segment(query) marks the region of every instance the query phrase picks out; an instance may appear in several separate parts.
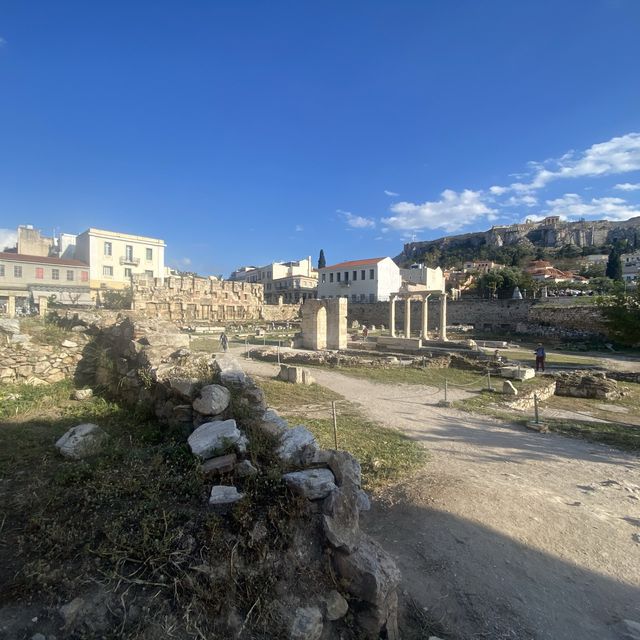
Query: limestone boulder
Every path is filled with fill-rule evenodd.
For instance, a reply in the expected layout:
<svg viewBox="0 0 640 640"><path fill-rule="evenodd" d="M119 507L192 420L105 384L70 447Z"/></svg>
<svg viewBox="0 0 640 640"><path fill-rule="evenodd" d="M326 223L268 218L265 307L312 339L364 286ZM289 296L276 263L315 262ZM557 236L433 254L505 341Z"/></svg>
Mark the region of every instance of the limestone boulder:
<svg viewBox="0 0 640 640"><path fill-rule="evenodd" d="M97 425L90 423L84 423L71 428L56 442L55 446L64 457L75 459L80 459L94 454L98 452L108 437L105 431Z"/></svg>
<svg viewBox="0 0 640 640"><path fill-rule="evenodd" d="M306 470L288 473L283 476L283 480L292 491L301 495L310 500L317 500L327 497L330 493L336 489L334 474L329 469L308 469Z"/></svg>
<svg viewBox="0 0 640 640"><path fill-rule="evenodd" d="M20 324L18 319L0 318L0 333L8 334L11 335L16 334L20 334Z"/></svg>
<svg viewBox="0 0 640 640"><path fill-rule="evenodd" d="M318 640L321 638L323 629L323 617L319 607L301 607L296 610L291 629L289 640Z"/></svg>
<svg viewBox="0 0 640 640"><path fill-rule="evenodd" d="M208 503L210 508L218 512L224 513L233 507L234 504L243 499L244 494L240 493L235 486L216 485L212 487Z"/></svg>
<svg viewBox="0 0 640 640"><path fill-rule="evenodd" d="M224 386L214 384L205 386L200 390L200 394L192 403L194 410L203 415L210 415L210 416L222 414L229 406L231 399L230 391Z"/></svg>
<svg viewBox="0 0 640 640"><path fill-rule="evenodd" d="M521 380L521 381L533 378L535 377L535 371L533 368L524 366L517 366L509 365L500 367L500 371L499 375L504 378L511 379Z"/></svg>
<svg viewBox="0 0 640 640"><path fill-rule="evenodd" d="M193 454L202 460L207 460L216 456L226 454L229 450L234 449L239 453L243 453L246 451L247 439L237 427L235 420L231 419L229 420L208 422L201 425L189 436L188 443Z"/></svg>
<svg viewBox="0 0 640 640"><path fill-rule="evenodd" d="M282 434L280 444L276 452L281 461L287 465L296 466L304 466L313 462L316 455L319 449L317 441L311 432L303 426L297 426L287 430Z"/></svg>
<svg viewBox="0 0 640 640"><path fill-rule="evenodd" d="M199 382L198 378L189 377L171 376L168 381L170 387L183 398L190 401L194 399L197 394L197 390Z"/></svg>
<svg viewBox="0 0 640 640"><path fill-rule="evenodd" d="M89 388L87 389L77 389L73 391L72 396L73 400L82 401L89 399L93 397L93 390Z"/></svg>
<svg viewBox="0 0 640 640"><path fill-rule="evenodd" d="M582 398L591 398L605 400L614 400L620 397L621 393L615 380L608 379L604 373L596 372L574 371L576 372L563 373L559 374L556 380L555 395Z"/></svg>
<svg viewBox="0 0 640 640"><path fill-rule="evenodd" d="M348 611L349 606L347 600L336 590L332 590L323 597L323 600L326 618L330 621L334 621L343 618Z"/></svg>
<svg viewBox="0 0 640 640"><path fill-rule="evenodd" d="M280 416L276 410L272 409L267 409L264 413L260 425L261 429L274 436L280 437L288 428L288 424L286 420Z"/></svg>
<svg viewBox="0 0 640 640"><path fill-rule="evenodd" d="M359 513L356 494L340 489L336 489L330 493L323 503L323 529L326 537L331 546L337 549L341 549L351 553L357 548L361 537L359 526Z"/></svg>
<svg viewBox="0 0 640 640"><path fill-rule="evenodd" d="M237 459L236 454L229 454L217 457L206 460L201 466L201 472L205 475L220 475L233 472Z"/></svg>
<svg viewBox="0 0 640 640"><path fill-rule="evenodd" d="M249 460L244 460L236 465L235 470L236 473L239 478L244 478L253 477L257 475L258 471Z"/></svg>
<svg viewBox="0 0 640 640"><path fill-rule="evenodd" d="M247 381L247 378L236 358L228 354L221 354L216 357L214 364L219 376L221 383L226 386L233 387L244 387Z"/></svg>
<svg viewBox="0 0 640 640"><path fill-rule="evenodd" d="M517 389L510 380L505 380L503 384L503 394L506 395L512 396L516 396L518 395L518 391Z"/></svg>

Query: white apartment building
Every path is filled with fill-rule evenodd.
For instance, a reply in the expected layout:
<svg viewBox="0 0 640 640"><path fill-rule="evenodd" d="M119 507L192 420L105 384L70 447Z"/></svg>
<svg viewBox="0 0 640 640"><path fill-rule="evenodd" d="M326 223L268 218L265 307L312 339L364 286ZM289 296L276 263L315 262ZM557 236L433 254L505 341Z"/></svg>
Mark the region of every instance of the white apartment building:
<svg viewBox="0 0 640 640"><path fill-rule="evenodd" d="M262 267L244 266L237 269L230 275L230 280L263 284L265 304L277 304L281 300L285 303L296 303L317 296L318 272L314 267L310 256L297 261L281 262L273 262Z"/></svg>
<svg viewBox="0 0 640 640"><path fill-rule="evenodd" d="M323 268L319 270L318 293L318 298L323 299L346 297L352 302L368 302L388 301L391 294L399 290L402 282L399 268L390 257L382 257L344 262Z"/></svg>
<svg viewBox="0 0 640 640"><path fill-rule="evenodd" d="M624 281L629 282L634 282L640 279L640 252L621 254L622 276Z"/></svg>
<svg viewBox="0 0 640 640"><path fill-rule="evenodd" d="M441 267L433 268L429 268L422 264L413 264L409 269L399 269L403 282L422 285L431 291L445 291L445 277Z"/></svg>
<svg viewBox="0 0 640 640"><path fill-rule="evenodd" d="M159 239L91 228L76 236L74 258L89 264L91 289L121 289L130 285L132 275L146 275L163 280L165 275L164 254L166 245L164 241ZM69 237L67 243L72 244Z"/></svg>

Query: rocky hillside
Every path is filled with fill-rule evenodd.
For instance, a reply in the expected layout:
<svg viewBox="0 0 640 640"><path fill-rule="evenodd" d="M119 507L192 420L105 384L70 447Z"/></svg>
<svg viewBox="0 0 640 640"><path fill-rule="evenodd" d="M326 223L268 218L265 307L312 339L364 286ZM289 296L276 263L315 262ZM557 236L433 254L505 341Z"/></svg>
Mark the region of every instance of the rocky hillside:
<svg viewBox="0 0 640 640"><path fill-rule="evenodd" d="M431 265L450 266L458 262L475 259L488 259L510 263L516 263L518 254L533 254L539 249L552 253L558 252L569 246L585 253L595 253L617 241L626 240L632 249L640 246L640 216L621 222L601 220L595 221L561 222L554 218L548 218L542 221L504 226L495 226L487 231L440 238L435 240L406 243L402 252L394 260L401 266L407 266L414 262L426 262Z"/></svg>

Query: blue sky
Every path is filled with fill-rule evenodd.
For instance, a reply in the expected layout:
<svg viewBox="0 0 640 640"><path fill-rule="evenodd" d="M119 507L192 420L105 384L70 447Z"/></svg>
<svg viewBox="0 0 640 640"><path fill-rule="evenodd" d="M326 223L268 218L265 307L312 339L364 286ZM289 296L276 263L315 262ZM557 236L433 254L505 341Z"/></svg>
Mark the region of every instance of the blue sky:
<svg viewBox="0 0 640 640"><path fill-rule="evenodd" d="M633 0L452 0L337 2L113 0L109 2L5 0L0 4L0 242L20 223L77 233L92 226L164 238L169 264L208 273L229 273L235 266L316 256L323 247L329 262L399 253L405 241L481 229L551 213L572 219L625 218L640 214L640 2Z"/></svg>

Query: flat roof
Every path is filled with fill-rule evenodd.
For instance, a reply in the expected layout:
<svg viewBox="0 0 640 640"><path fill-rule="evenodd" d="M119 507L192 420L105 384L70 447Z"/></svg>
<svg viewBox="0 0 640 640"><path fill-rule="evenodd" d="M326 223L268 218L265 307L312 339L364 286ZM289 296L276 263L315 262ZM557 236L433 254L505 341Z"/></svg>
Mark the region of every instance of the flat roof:
<svg viewBox="0 0 640 640"><path fill-rule="evenodd" d="M348 268L369 265L376 264L380 262L387 257L378 257L380 258L375 258L356 260L339 263L329 266L325 267L325 269Z"/></svg>
<svg viewBox="0 0 640 640"><path fill-rule="evenodd" d="M140 241L156 243L156 244L160 243L166 246L166 243L162 239L145 236L136 235L118 231L112 231L95 228L90 228L78 235L90 234L94 235L115 236L119 236L130 239Z"/></svg>

